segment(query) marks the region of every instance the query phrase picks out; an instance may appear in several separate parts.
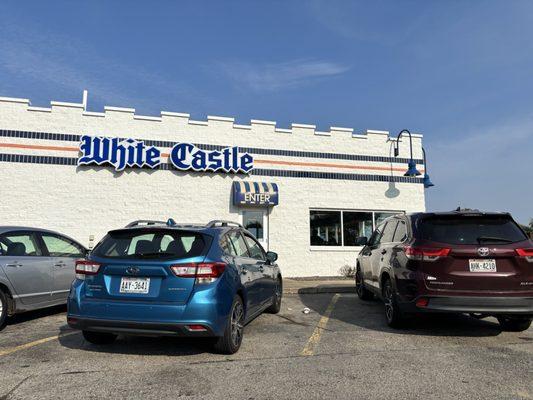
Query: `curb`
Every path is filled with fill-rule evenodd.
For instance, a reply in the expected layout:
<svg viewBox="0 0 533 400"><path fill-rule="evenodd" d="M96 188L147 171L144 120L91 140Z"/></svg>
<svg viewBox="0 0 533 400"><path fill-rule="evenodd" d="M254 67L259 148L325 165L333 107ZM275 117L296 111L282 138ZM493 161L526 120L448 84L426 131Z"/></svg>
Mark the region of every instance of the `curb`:
<svg viewBox="0 0 533 400"><path fill-rule="evenodd" d="M339 286L335 286L319 286L315 287L295 288L284 288L283 293L286 294L311 294L334 293L355 293L355 287L346 285Z"/></svg>

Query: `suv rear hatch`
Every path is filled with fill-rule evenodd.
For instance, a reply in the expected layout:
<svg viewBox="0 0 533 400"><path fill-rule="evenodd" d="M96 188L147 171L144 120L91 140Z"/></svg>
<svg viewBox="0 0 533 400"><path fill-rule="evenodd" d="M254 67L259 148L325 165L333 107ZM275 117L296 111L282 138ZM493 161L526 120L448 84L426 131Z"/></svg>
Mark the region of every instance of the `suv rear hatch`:
<svg viewBox="0 0 533 400"><path fill-rule="evenodd" d="M533 279L533 260L520 254L520 249L528 249L533 247L531 242L508 214L468 214L466 215L431 215L417 221L415 248L428 249L441 249L432 257L423 257L420 270L425 274L424 278L427 289L472 292L483 292L488 291L502 293L531 291Z"/></svg>
<svg viewBox="0 0 533 400"><path fill-rule="evenodd" d="M98 245L91 254L90 261L99 264L98 273L86 275L85 296L92 299L169 303L187 303L195 284L195 278L178 276L172 271L171 266L176 265L200 263L204 260L212 241L211 236L198 232L173 228L136 228L111 231Z"/></svg>

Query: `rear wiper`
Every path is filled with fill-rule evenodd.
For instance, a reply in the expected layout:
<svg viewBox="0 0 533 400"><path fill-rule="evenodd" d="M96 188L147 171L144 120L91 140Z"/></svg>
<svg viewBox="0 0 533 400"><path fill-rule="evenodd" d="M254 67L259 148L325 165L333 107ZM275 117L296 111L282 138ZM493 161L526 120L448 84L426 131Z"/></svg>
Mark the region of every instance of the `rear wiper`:
<svg viewBox="0 0 533 400"><path fill-rule="evenodd" d="M147 253L137 253L132 256L135 256L141 258L155 257L162 256L169 256L173 255L173 253L165 252L149 252Z"/></svg>
<svg viewBox="0 0 533 400"><path fill-rule="evenodd" d="M477 238L478 243L484 242L487 241L494 241L510 243L514 241L507 239L498 237L482 236Z"/></svg>

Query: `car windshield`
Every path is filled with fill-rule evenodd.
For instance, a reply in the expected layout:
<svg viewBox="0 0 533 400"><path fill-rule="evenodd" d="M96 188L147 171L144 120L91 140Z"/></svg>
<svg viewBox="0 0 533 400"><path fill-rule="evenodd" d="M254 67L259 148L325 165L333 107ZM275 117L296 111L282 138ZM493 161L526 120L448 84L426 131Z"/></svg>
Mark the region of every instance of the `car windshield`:
<svg viewBox="0 0 533 400"><path fill-rule="evenodd" d="M178 259L195 257L204 255L209 247L210 237L199 233L184 230L132 229L111 231L92 252L97 257L128 259Z"/></svg>
<svg viewBox="0 0 533 400"><path fill-rule="evenodd" d="M515 222L509 216L491 216L481 215L479 216L435 216L424 218L419 222L418 237L421 239L438 242L456 244L478 245L491 243L498 244L512 243L527 240L527 238Z"/></svg>

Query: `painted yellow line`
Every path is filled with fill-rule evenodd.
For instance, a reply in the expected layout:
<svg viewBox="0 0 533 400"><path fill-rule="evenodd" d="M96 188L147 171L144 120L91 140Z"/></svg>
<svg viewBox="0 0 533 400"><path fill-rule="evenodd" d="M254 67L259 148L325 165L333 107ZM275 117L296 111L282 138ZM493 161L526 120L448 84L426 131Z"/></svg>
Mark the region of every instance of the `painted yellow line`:
<svg viewBox="0 0 533 400"><path fill-rule="evenodd" d="M57 340L60 338L70 336L80 332L76 331L74 332L69 332L49 337L41 339L31 342L14 347L8 348L0 351L0 356L5 356L19 351L28 349L44 343L51 342L49 341Z"/></svg>
<svg viewBox="0 0 533 400"><path fill-rule="evenodd" d="M314 355L315 349L319 342L323 331L326 327L334 307L340 296L339 294L335 294L331 300L325 312L319 321L315 329L310 337L301 353L302 356L310 356Z"/></svg>

